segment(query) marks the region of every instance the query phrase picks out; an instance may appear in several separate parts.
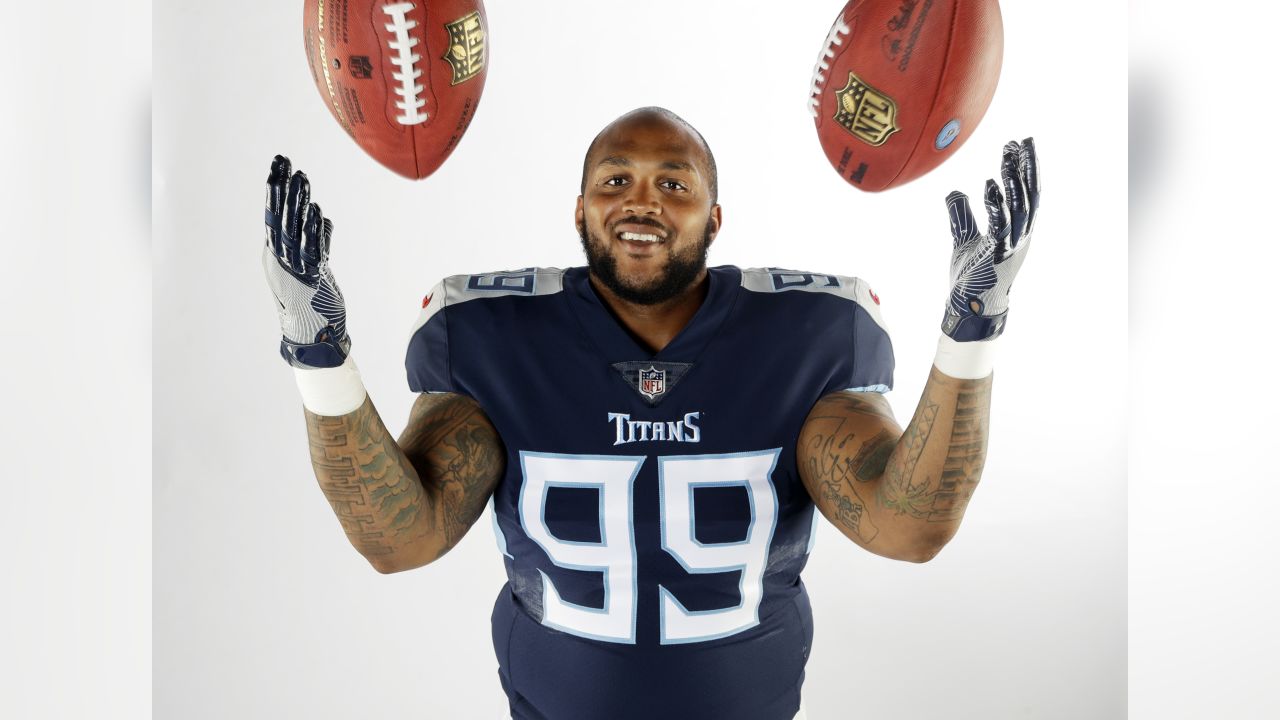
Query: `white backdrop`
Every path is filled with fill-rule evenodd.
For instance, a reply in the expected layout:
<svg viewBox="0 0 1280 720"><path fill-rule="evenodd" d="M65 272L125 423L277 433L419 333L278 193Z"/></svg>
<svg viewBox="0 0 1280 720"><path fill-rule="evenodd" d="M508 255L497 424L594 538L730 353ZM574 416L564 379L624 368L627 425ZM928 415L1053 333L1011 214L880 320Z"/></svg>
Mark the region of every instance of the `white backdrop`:
<svg viewBox="0 0 1280 720"><path fill-rule="evenodd" d="M997 171L1003 142L1034 134L1042 160L1044 195L1033 248L1012 297L1011 322L998 360L988 467L958 537L929 565L898 564L863 552L824 523L807 573L817 630L804 693L810 718L1120 718L1125 712L1125 25L1098 24L1112 3L1005 2L1006 63L995 99L981 127L951 161L921 180L883 195L864 195L843 184L820 153L805 103L811 68L840 3L814 1L779 12L757 2L639 2L489 2L491 64L486 91L471 129L449 162L426 182L404 181L365 157L326 112L310 79L301 44L301 2L160 3L154 14L154 711L157 718L402 716L504 718L487 618L504 574L486 516L444 560L419 571L381 577L351 549L311 474L300 402L277 348L279 332L259 263L263 184L272 154L287 153L312 179L314 197L336 224L332 265L347 299L355 354L386 425L399 432L410 404L402 356L422 295L444 274L582 262L572 215L584 150L600 126L633 107L658 103L684 116L706 135L720 166L724 227L711 252L711 264L770 265L858 275L872 282L883 302L898 360L896 390L889 396L901 421L909 418L926 379L945 295L950 240L942 198L954 188L975 196Z"/></svg>

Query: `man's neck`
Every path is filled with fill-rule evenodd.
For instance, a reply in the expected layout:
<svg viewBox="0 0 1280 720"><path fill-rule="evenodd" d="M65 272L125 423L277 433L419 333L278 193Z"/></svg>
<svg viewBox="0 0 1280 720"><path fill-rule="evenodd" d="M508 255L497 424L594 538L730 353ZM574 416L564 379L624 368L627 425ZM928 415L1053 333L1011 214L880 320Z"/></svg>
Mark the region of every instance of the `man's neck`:
<svg viewBox="0 0 1280 720"><path fill-rule="evenodd" d="M680 294L665 302L649 305L636 304L622 299L598 281L593 273L588 276L594 290L621 323L641 344L654 353L659 352L685 328L705 300L709 289L709 272L704 268L697 278Z"/></svg>

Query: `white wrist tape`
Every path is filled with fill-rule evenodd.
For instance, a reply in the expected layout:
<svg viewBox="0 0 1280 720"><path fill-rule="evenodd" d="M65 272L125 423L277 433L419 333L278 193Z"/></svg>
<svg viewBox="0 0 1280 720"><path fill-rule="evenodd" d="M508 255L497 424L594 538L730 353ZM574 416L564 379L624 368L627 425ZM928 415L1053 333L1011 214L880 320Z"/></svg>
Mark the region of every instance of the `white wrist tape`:
<svg viewBox="0 0 1280 720"><path fill-rule="evenodd" d="M358 370L352 358L348 356L342 365L334 368L294 368L297 385L306 409L317 415L326 416L341 416L355 411L362 405L367 395Z"/></svg>
<svg viewBox="0 0 1280 720"><path fill-rule="evenodd" d="M939 339L934 365L942 374L959 379L982 379L992 374L993 362L999 336L984 341L958 342L943 334Z"/></svg>

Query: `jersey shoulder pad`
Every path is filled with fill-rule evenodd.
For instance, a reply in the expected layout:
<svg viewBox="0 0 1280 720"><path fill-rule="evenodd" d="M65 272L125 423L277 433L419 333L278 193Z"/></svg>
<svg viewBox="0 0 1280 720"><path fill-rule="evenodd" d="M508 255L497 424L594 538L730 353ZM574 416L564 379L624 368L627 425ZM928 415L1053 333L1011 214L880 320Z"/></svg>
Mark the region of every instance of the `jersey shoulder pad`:
<svg viewBox="0 0 1280 720"><path fill-rule="evenodd" d="M468 275L456 275L447 277L435 285L423 300L422 310L414 327L414 331L425 325L434 315L448 307L471 301L506 296L533 296L554 294L562 291L564 270L557 268L527 268L519 270L502 271Z"/></svg>
<svg viewBox="0 0 1280 720"><path fill-rule="evenodd" d="M762 293L780 293L792 291L823 293L836 296L853 303L864 310L881 328L885 330L885 324L880 312L880 300L867 282L858 277L774 268L750 268L742 270L742 285L745 290Z"/></svg>

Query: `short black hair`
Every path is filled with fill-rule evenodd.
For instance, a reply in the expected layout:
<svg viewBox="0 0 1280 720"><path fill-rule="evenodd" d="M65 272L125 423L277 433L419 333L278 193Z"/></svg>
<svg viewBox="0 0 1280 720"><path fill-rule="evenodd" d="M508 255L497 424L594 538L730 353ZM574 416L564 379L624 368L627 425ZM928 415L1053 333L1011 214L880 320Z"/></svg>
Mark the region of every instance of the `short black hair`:
<svg viewBox="0 0 1280 720"><path fill-rule="evenodd" d="M709 189L712 205L718 203L718 173L715 158L706 140L696 128L675 113L665 108L657 106L648 106L633 110L621 116L603 129L593 139L584 155L580 194L585 194L585 182L589 169L588 162L606 129L624 118L635 115L648 114L657 115L689 130L695 135L706 155L709 173Z"/></svg>

